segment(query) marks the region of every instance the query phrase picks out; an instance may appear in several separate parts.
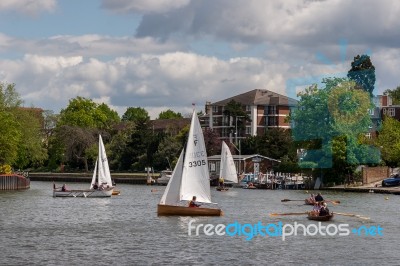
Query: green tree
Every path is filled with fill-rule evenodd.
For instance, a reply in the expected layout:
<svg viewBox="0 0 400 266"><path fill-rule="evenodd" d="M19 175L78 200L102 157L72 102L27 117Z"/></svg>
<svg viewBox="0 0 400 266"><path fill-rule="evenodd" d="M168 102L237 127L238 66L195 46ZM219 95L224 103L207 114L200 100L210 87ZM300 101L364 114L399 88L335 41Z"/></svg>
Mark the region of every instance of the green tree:
<svg viewBox="0 0 400 266"><path fill-rule="evenodd" d="M144 109L140 107L129 107L125 112L122 117L122 121L130 121L139 124L143 124L148 122L149 120L150 122L150 117L147 111Z"/></svg>
<svg viewBox="0 0 400 266"><path fill-rule="evenodd" d="M377 158L376 153L371 147L364 145L360 145L358 140L360 135L368 132L368 128L372 123L368 110L373 107L370 100L368 93L356 89L356 83L342 78L324 79L325 87L320 89L315 85L311 86L301 93L298 108L292 112L290 119L295 125L292 131L295 140L307 143L305 147L307 150L302 158L302 165L312 165L316 168L324 169L322 172L327 176L334 171L337 177L342 178L347 174L352 174L357 164L364 163L376 163Z"/></svg>
<svg viewBox="0 0 400 266"><path fill-rule="evenodd" d="M85 128L95 128L99 129L108 130L114 125L120 121L119 117L117 112L112 110L104 103L100 104L95 103L91 99L87 99L79 96L75 98L70 100L67 108L61 110L59 117L58 126L66 125L71 126L75 126Z"/></svg>
<svg viewBox="0 0 400 266"><path fill-rule="evenodd" d="M384 119L380 133L379 133L377 141L381 148L382 158L386 164L392 167L396 167L399 166L400 158L400 122L395 119L391 117L386 116Z"/></svg>
<svg viewBox="0 0 400 266"><path fill-rule="evenodd" d="M42 110L38 108L17 108L15 112L16 117L19 122L20 126L21 140L22 140L18 146L18 156L15 162L15 166L20 169L24 169L28 167L37 167L42 165L46 161L48 156L47 151L46 143L43 141L45 136L43 128L43 121Z"/></svg>
<svg viewBox="0 0 400 266"><path fill-rule="evenodd" d="M181 113L177 113L169 109L160 113L157 119L172 119L183 118L182 114Z"/></svg>
<svg viewBox="0 0 400 266"><path fill-rule="evenodd" d="M89 160L94 159L90 153L88 153L90 148L98 143L98 134L102 134L104 136L110 135L112 130L120 121L120 119L117 113L109 108L105 103L98 104L89 99L77 96L76 98L70 100L69 104L66 108L61 110L56 128L55 140L51 143L56 144L49 150L59 152L62 154L53 154L51 155L57 158L61 158L71 164L70 166L81 167L82 164L87 172L89 165ZM62 143L62 148L56 145L57 142Z"/></svg>
<svg viewBox="0 0 400 266"><path fill-rule="evenodd" d="M392 99L392 104L395 105L399 105L400 103L400 86L399 86L395 89L391 90L389 89L384 92L384 95L389 95Z"/></svg>
<svg viewBox="0 0 400 266"><path fill-rule="evenodd" d="M375 74L375 68L372 63L370 57L367 55L357 55L351 64L351 68L348 72L347 77L351 80L355 81L357 85L357 88L361 89L369 93L372 98L373 92L376 79Z"/></svg>

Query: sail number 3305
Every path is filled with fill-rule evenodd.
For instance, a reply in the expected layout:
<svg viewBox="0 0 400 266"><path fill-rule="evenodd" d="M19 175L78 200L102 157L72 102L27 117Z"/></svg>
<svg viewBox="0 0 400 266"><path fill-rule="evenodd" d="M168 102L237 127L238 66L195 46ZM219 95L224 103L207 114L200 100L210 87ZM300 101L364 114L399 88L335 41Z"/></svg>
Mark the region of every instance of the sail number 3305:
<svg viewBox="0 0 400 266"><path fill-rule="evenodd" d="M194 167L206 165L206 161L204 160L199 160L195 161L190 161L189 163L189 167Z"/></svg>

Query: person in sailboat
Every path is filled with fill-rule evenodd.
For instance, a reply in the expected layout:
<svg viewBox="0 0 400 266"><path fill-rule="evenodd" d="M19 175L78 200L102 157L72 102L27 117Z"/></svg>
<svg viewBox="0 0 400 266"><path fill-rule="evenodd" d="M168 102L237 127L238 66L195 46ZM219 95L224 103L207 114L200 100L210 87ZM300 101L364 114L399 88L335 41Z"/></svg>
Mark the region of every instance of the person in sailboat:
<svg viewBox="0 0 400 266"><path fill-rule="evenodd" d="M193 196L192 200L189 202L189 207L199 207L202 205L198 203L196 201L196 196Z"/></svg>
<svg viewBox="0 0 400 266"><path fill-rule="evenodd" d="M61 189L61 191L67 191L66 183L65 185L64 183Z"/></svg>
<svg viewBox="0 0 400 266"><path fill-rule="evenodd" d="M93 185L93 189L97 190L98 188L97 182L96 181Z"/></svg>
<svg viewBox="0 0 400 266"><path fill-rule="evenodd" d="M219 185L220 187L224 187L224 179L221 175L221 177L219 177Z"/></svg>

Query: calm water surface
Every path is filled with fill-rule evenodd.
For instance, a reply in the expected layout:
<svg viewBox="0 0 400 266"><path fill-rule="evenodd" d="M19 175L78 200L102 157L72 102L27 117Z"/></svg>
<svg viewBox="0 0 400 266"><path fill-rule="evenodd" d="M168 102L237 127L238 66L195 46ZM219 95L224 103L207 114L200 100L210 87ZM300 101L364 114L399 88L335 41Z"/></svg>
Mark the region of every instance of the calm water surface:
<svg viewBox="0 0 400 266"><path fill-rule="evenodd" d="M266 237L258 236L249 241L245 241L246 236L188 236L188 222L193 218L187 217L157 217L156 207L165 187L152 187L140 185L118 185L122 195L109 198L52 198L52 182L31 182L31 189L21 192L0 192L0 265L7 265L194 265L292 265L399 265L400 256L398 250L400 236L398 224L400 216L399 212L400 196L369 193L364 194L324 192L324 198L341 201L340 205L329 205L332 211L361 214L372 218L369 222L355 217L335 216L333 220L323 225L347 223L350 229L364 225L369 226L382 226L384 235L379 237L365 236L293 236L284 241L279 237ZM268 214L275 212L298 212L310 210L310 206L303 205L300 201L281 203L281 199L303 199L308 195L303 191L279 191L232 189L227 192L218 192L212 187L212 199L226 212L224 217L207 217L195 218L194 225L202 223L219 224L229 224L234 222L255 224L261 221L264 225L270 223L289 223L300 222L307 225L316 222L307 220L304 215L276 217L272 218ZM84 188L86 184L68 184L72 188Z"/></svg>

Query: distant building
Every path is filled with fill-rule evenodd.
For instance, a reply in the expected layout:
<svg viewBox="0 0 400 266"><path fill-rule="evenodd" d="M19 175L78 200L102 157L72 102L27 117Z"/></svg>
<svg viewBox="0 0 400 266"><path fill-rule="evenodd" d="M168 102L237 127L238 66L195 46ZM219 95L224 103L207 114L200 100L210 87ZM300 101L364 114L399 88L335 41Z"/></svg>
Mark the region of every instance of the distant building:
<svg viewBox="0 0 400 266"><path fill-rule="evenodd" d="M365 134L367 138L375 138L381 126L383 120L387 117L391 117L399 121L400 121L400 105L393 105L391 97L387 95L378 95L373 98L374 103L376 108L368 110L372 120L372 125L369 127L369 131Z"/></svg>
<svg viewBox="0 0 400 266"><path fill-rule="evenodd" d="M241 94L213 103L207 101L205 108L205 114L200 118L202 125L202 127L211 129L219 135L221 139L232 141L233 137L235 140L245 138L251 136L263 135L269 128L291 128L290 124L286 119L293 108L296 108L298 101L283 95L268 90L256 89L251 91ZM242 105L243 109L252 121L245 121L245 129L241 129L237 127L237 122L238 118L234 119L230 119L224 114L225 106L233 100Z"/></svg>

